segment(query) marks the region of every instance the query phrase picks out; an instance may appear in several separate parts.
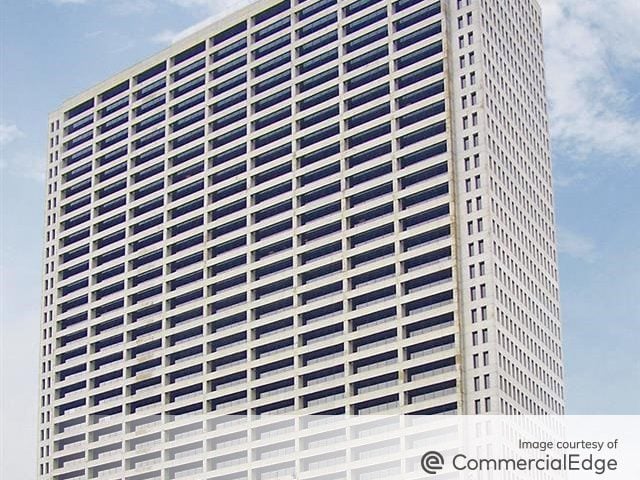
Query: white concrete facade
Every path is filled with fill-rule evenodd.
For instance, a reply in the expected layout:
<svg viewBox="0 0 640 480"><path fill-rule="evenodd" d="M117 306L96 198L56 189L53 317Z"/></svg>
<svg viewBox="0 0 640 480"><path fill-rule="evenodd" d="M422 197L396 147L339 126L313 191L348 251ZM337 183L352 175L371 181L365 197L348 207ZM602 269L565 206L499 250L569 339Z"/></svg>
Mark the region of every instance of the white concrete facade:
<svg viewBox="0 0 640 480"><path fill-rule="evenodd" d="M403 413L564 413L563 380L553 203L539 7L529 0L290 0L269 0L246 7L71 100L50 116L43 310L38 478L59 480L87 478L243 478L241 465L227 477L211 474L214 456L202 432L176 443L174 428L220 415L305 412L359 414L387 411ZM143 436L133 427L146 419L168 414L193 420L146 428Z"/></svg>

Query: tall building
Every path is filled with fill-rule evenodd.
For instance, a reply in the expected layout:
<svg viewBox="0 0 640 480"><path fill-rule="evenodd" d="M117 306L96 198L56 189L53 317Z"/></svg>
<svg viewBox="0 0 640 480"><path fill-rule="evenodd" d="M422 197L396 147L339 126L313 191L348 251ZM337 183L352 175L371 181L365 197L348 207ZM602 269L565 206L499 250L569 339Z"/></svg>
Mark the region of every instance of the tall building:
<svg viewBox="0 0 640 480"><path fill-rule="evenodd" d="M532 0L264 0L220 20L145 61L64 103L50 118L40 382L39 478L59 480L98 478L285 478L246 472L248 458L230 455L201 435L203 424L216 415L301 412L361 414L386 411L424 414L563 413L563 378L553 200L539 6ZM145 421L160 416L192 418L193 431ZM240 470L223 475L228 464Z"/></svg>

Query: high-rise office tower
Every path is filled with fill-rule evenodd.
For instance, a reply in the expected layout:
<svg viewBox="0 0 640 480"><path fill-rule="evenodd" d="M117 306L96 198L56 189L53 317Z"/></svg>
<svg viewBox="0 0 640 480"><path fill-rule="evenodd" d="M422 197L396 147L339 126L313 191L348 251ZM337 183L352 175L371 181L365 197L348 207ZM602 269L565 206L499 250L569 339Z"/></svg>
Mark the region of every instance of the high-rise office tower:
<svg viewBox="0 0 640 480"><path fill-rule="evenodd" d="M203 473L226 463L241 468L247 457L226 457L198 431L215 414L312 413L562 413L564 408L553 201L539 6L531 0L263 0L223 19L69 101L50 116L40 385L39 478L61 480L95 478L246 478ZM194 435L145 421L165 414L175 418L191 414Z"/></svg>

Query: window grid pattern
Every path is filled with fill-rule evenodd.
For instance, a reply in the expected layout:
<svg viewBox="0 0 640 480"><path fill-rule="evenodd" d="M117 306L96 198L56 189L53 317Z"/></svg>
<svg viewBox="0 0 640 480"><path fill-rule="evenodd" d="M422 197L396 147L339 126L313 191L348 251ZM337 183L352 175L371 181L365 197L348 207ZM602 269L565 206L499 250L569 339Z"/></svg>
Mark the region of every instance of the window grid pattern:
<svg viewBox="0 0 640 480"><path fill-rule="evenodd" d="M446 49L443 6L436 1L307 1L263 3L202 32L202 39L176 45L170 53L106 86L105 91L52 114L50 159L43 332L40 467L42 478L176 478L234 465L233 455L218 465L211 446L197 435L207 426L194 421L189 448L140 453L136 442L123 441L124 432L157 415L273 413L372 413L381 411L452 413L464 411L457 388L461 378L457 279L456 240L453 168ZM172 440L176 430L159 425L151 428L148 441ZM146 476L136 475L137 467L159 464L161 455L177 461Z"/></svg>

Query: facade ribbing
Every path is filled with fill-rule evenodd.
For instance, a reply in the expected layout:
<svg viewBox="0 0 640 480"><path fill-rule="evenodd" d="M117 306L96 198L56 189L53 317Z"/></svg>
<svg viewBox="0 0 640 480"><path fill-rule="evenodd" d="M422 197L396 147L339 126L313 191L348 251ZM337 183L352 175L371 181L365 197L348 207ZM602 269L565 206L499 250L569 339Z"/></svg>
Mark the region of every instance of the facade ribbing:
<svg viewBox="0 0 640 480"><path fill-rule="evenodd" d="M216 415L280 413L560 414L564 412L562 360L554 215L539 6L528 0L358 0L257 1L71 100L50 116L40 388L38 478L60 480L94 478L254 478L213 476L214 450L201 432L178 442L172 429L189 421L147 427L143 436L135 426L162 415L205 423Z"/></svg>

